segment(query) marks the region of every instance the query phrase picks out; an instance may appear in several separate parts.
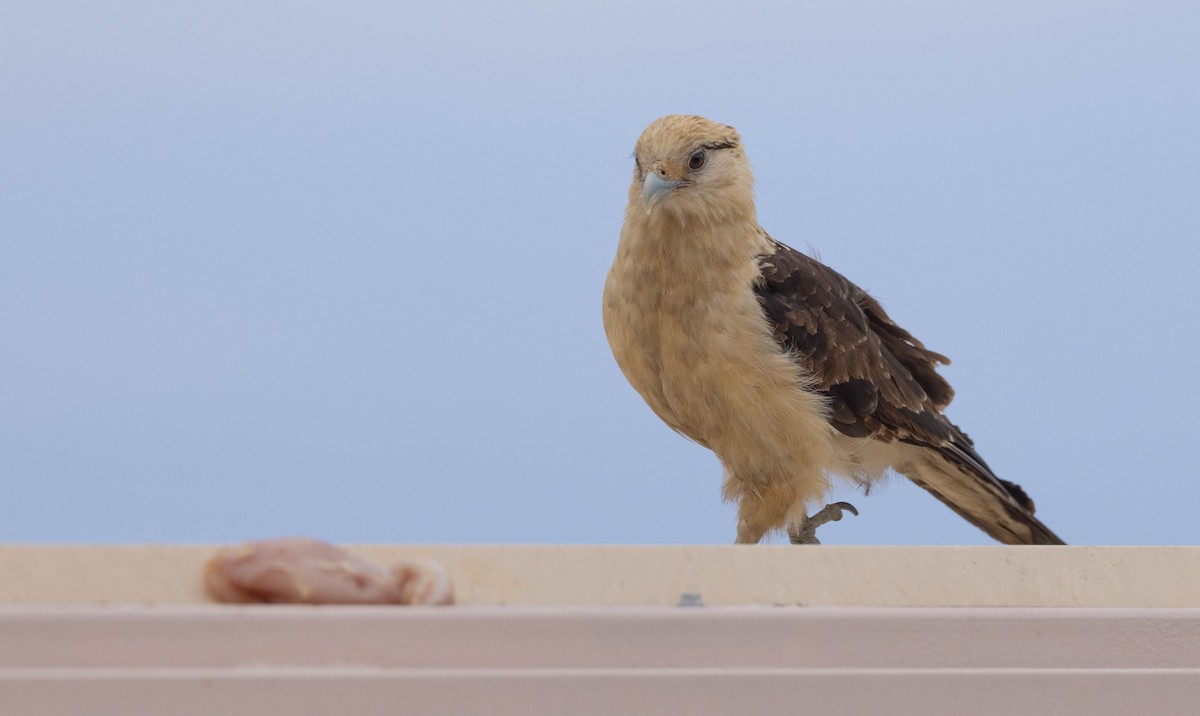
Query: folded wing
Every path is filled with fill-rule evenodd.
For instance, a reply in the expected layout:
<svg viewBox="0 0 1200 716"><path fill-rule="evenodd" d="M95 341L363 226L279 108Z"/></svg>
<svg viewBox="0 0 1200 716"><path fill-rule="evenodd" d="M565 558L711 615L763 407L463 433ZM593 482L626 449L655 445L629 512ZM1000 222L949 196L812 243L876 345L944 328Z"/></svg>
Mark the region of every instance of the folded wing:
<svg viewBox="0 0 1200 716"><path fill-rule="evenodd" d="M836 271L775 240L774 253L760 257L762 273L755 290L777 340L815 379L814 387L828 398L830 424L848 437L900 443L907 446L905 464L892 466L1001 543L1017 544L1063 544L1062 540L1034 517L1034 503L1018 485L997 478L975 450L970 439L942 414L954 396L951 386L936 371L937 365L950 363L946 357L932 351L891 320L879 303Z"/></svg>

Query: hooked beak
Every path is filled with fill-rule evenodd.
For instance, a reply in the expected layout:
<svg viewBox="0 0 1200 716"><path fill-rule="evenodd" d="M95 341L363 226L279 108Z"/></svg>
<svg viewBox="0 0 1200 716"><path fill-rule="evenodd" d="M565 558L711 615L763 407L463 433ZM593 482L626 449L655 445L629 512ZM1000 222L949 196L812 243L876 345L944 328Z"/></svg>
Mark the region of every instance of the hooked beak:
<svg viewBox="0 0 1200 716"><path fill-rule="evenodd" d="M645 177L643 191L643 201L647 215L651 214L654 207L664 199L677 187L683 182L679 180L668 180L661 177L655 172L651 172Z"/></svg>

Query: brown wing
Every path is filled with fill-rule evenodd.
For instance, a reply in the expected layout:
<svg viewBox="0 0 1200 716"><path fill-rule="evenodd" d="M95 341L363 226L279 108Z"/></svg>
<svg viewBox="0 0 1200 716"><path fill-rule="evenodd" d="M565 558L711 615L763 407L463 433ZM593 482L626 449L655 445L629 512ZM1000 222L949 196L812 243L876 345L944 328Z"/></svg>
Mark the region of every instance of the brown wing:
<svg viewBox="0 0 1200 716"><path fill-rule="evenodd" d="M935 371L938 364L949 364L948 358L930 350L891 320L879 303L836 271L781 243L774 241L775 253L760 257L763 272L755 291L779 343L794 355L815 378L815 388L829 398L829 423L846 436L910 443L934 451L964 473L964 478L982 481L978 486L1004 503L1004 510L1031 530L1037 543L1063 543L1033 516L1034 504L1018 485L998 479L974 449L971 440L941 413L953 398L953 388ZM969 521L1003 542L1012 540L993 524L982 524L979 515L973 514L928 483L914 480Z"/></svg>

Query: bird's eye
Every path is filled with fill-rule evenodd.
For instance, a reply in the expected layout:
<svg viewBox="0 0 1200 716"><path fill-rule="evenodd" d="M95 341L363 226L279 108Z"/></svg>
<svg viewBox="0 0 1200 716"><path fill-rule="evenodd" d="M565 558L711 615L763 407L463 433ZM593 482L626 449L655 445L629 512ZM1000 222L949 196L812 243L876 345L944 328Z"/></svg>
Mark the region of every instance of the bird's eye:
<svg viewBox="0 0 1200 716"><path fill-rule="evenodd" d="M695 171L701 169L704 165L707 158L707 152L702 148L692 153L688 162L688 166L691 171Z"/></svg>

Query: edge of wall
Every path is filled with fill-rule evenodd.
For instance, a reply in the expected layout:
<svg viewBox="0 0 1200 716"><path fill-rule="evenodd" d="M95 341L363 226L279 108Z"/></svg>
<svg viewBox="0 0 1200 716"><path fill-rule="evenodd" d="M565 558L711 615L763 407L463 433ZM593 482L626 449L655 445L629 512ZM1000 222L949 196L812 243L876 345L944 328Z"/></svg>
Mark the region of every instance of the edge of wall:
<svg viewBox="0 0 1200 716"><path fill-rule="evenodd" d="M490 545L485 546L361 545L350 549L384 565L402 558L436 560L445 566L454 582L460 606L669 606L678 604L683 593L696 594L709 606L766 605L926 607L1080 607L1171 608L1200 607L1200 547L997 547L587 546ZM198 545L0 545L0 604L196 604L208 602L201 579L203 567L218 547Z"/></svg>

